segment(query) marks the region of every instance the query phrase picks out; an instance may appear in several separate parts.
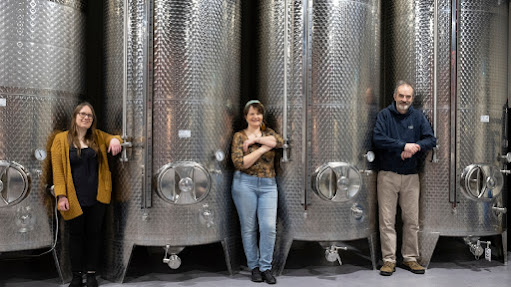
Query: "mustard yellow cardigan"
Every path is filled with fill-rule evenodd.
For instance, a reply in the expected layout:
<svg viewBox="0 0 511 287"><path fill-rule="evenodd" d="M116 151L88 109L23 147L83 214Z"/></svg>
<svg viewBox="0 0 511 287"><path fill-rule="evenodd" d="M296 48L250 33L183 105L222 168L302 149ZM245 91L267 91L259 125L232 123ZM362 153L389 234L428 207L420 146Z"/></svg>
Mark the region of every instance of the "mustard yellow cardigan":
<svg viewBox="0 0 511 287"><path fill-rule="evenodd" d="M64 131L56 135L51 148L51 155L53 175L54 190L56 198L61 195L66 196L69 202L69 210L60 212L64 220L69 220L80 216L83 212L79 204L72 178L69 154L69 144L67 139L68 131ZM112 184L111 179L111 175L108 164L107 153L108 147L111 139L116 138L122 143L120 136L114 136L99 130L96 130L99 148L102 156L98 166L98 184L97 201L105 204L109 204L111 199Z"/></svg>

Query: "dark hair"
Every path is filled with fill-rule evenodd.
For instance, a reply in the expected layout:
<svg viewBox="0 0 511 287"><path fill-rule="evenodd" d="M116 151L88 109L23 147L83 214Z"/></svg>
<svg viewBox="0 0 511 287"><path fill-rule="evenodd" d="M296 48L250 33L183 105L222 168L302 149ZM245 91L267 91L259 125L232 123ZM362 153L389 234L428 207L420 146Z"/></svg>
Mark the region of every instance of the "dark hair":
<svg viewBox="0 0 511 287"><path fill-rule="evenodd" d="M76 119L81 109L86 106L90 108L92 112L92 123L90 128L88 129L84 138L84 142L91 148L95 151L96 155L100 158L101 154L99 150L98 139L95 131L96 129L96 115L94 109L90 103L86 102L83 102L76 106L74 110L70 126L68 136L68 142L69 144L77 147L77 153L80 158L81 154L81 148L80 141L78 137L78 132L76 123Z"/></svg>
<svg viewBox="0 0 511 287"><path fill-rule="evenodd" d="M261 131L262 129L264 131L266 128L265 118L264 116L265 112L265 108L264 107L260 102L256 100L252 100L252 101L247 102L243 111L243 118L246 119L246 117L250 108L251 107L255 109L260 113L263 115L263 119L261 127ZM244 120L243 128L247 128L248 124Z"/></svg>
<svg viewBox="0 0 511 287"><path fill-rule="evenodd" d="M405 85L410 87L414 92L415 90L413 86L410 82L403 80L399 80L396 84L393 95L394 97L397 93L397 89L401 86Z"/></svg>

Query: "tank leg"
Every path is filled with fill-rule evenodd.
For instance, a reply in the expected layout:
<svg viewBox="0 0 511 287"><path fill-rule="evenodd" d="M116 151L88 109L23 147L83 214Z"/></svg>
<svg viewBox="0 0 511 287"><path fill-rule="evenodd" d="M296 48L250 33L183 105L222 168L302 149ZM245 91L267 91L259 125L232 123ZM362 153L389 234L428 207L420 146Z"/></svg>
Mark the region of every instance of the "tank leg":
<svg viewBox="0 0 511 287"><path fill-rule="evenodd" d="M439 232L428 232L420 231L419 234L419 249L421 258L420 259L420 264L426 268L427 268L429 264L435 248L439 238L440 234Z"/></svg>
<svg viewBox="0 0 511 287"><path fill-rule="evenodd" d="M501 237L502 235L502 239L503 261L504 265L507 265L507 259L508 261L507 254L508 250L507 249L507 230L506 230L502 232Z"/></svg>
<svg viewBox="0 0 511 287"><path fill-rule="evenodd" d="M372 232L368 238L369 247L370 251L371 262L372 264L373 270L376 270L377 268L377 255L378 245L377 247L378 241L377 234L375 231L373 234Z"/></svg>
<svg viewBox="0 0 511 287"><path fill-rule="evenodd" d="M134 243L129 242L129 243L120 241L112 240L107 240L107 247L106 262L102 276L106 279L115 282L122 283L126 275L131 257L134 247Z"/></svg>
<svg viewBox="0 0 511 287"><path fill-rule="evenodd" d="M242 246L239 246L240 239L235 237L226 237L221 241L223 248L225 257L225 261L228 269L228 271L231 276L239 272L240 268L240 262L239 257L238 250L242 250Z"/></svg>
<svg viewBox="0 0 511 287"><path fill-rule="evenodd" d="M281 275L284 269L286 263L290 248L291 248L293 242L293 238L290 236L286 236L277 240L277 242L274 254L273 265L274 272L277 276Z"/></svg>
<svg viewBox="0 0 511 287"><path fill-rule="evenodd" d="M59 224L59 238L54 250L52 252L57 271L61 280L63 284L70 282L72 278L71 266L68 247L69 247L69 234L66 230L66 224L62 219Z"/></svg>
<svg viewBox="0 0 511 287"><path fill-rule="evenodd" d="M66 283L70 282L71 278L71 272L62 268L61 262L59 257L59 253L61 252L58 252L54 249L52 252L52 253L57 271L59 276L59 278L62 284L66 284Z"/></svg>

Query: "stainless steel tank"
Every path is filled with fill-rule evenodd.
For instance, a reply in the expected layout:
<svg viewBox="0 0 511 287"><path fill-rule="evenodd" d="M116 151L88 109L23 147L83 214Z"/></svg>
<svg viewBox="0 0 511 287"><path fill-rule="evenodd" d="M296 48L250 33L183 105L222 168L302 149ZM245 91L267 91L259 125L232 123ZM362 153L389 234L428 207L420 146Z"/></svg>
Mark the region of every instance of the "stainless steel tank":
<svg viewBox="0 0 511 287"><path fill-rule="evenodd" d="M178 254L184 247L221 242L224 249L228 269L232 273L236 264L235 252L239 234L230 192L232 168L227 157L233 132L233 119L237 112L239 103L240 37L240 1L229 0L217 1L184 1L162 0L150 1L134 0L125 7L122 1L105 1L106 27L106 85L105 112L108 129L121 133L122 119L126 120L125 137L133 146L126 151L127 161L113 165L114 191L112 205L108 216L106 277L120 282L124 279L134 246L161 246L163 261L175 269L181 264ZM127 11L127 59L123 65L123 13ZM126 104L123 110L123 76L127 74Z"/></svg>
<svg viewBox="0 0 511 287"><path fill-rule="evenodd" d="M384 42L385 57L384 70L385 93L387 104L392 101L393 86L398 79L405 79L415 83L415 96L414 105L425 113L432 123L438 142L438 149L426 159L425 169L421 177L421 191L420 210L421 224L420 247L422 262L426 267L429 263L439 236L462 236L476 256L480 256L484 246L478 246L477 240L479 236L501 235L504 243L503 255L506 261L506 241L507 233L503 216L504 207L503 193L507 192L501 172L505 166L507 149L507 143L505 139L508 79L507 55L508 47L508 1L494 0L477 1L459 0L450 1L444 0L419 1L395 0L385 7Z"/></svg>
<svg viewBox="0 0 511 287"><path fill-rule="evenodd" d="M66 129L72 116L73 109L85 92L84 77L85 63L84 59L85 3L80 0L57 1L35 0L25 1L4 0L0 2L0 228L0 254L4 252L51 248L55 242L56 230L54 208L55 204L46 189L46 184L51 183L50 149L54 131Z"/></svg>
<svg viewBox="0 0 511 287"><path fill-rule="evenodd" d="M335 261L338 257L337 250L342 241L368 239L373 266L375 265L376 237L376 176L369 161L375 155L370 153L373 124L378 110L380 83L380 1L374 0L358 1L264 1L259 8L259 57L258 68L260 75L259 96L267 107L268 114L275 118L276 129L288 140L289 149L285 148L278 173L279 199L279 227L274 266L278 273L282 272L293 240L318 241L326 248L325 255L328 260Z"/></svg>

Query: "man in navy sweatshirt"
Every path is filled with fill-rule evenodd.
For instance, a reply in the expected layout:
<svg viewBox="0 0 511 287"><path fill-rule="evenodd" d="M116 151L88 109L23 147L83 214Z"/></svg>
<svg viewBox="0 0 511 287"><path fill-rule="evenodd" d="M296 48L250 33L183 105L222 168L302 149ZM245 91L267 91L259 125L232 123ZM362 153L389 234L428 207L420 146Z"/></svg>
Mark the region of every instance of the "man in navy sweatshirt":
<svg viewBox="0 0 511 287"><path fill-rule="evenodd" d="M379 210L379 221L381 248L384 265L380 268L380 275L391 276L395 270L396 262L396 241L395 220L398 201L402 211L403 231L402 255L404 267L414 273L419 274L425 274L425 268L417 263L419 255L418 241L419 221L419 202L420 186L418 172L418 156L436 146L436 140L429 122L422 113L411 106L414 97L412 85L405 81L398 81L393 97L395 101L390 105L378 113L373 135L373 142L376 149L379 169L377 181L377 191Z"/></svg>

